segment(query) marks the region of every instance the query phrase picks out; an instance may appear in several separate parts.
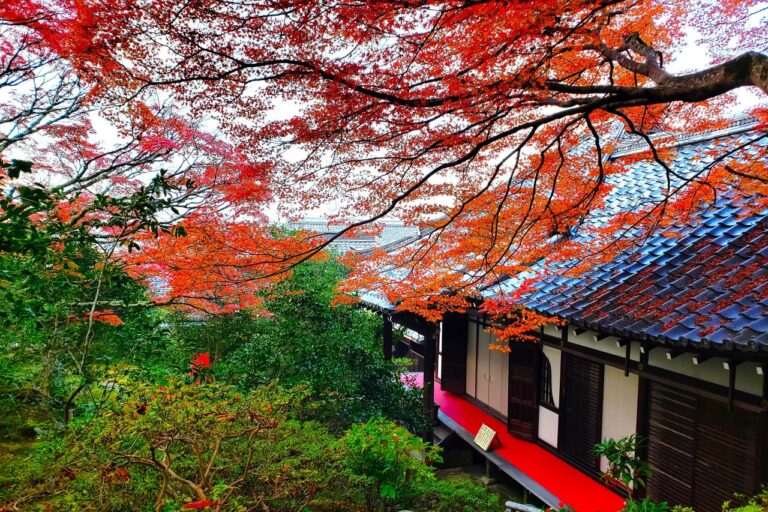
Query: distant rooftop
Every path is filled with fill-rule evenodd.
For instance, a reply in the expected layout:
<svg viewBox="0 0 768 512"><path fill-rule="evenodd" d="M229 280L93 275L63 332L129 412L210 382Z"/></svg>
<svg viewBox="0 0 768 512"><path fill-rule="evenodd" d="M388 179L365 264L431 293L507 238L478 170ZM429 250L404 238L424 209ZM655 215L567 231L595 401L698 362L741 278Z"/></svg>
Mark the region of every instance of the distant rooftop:
<svg viewBox="0 0 768 512"><path fill-rule="evenodd" d="M368 232L343 236L331 242L330 247L342 253L352 251L364 253L376 248L387 247L418 238L421 232L417 226L410 226L398 221L387 221L381 223L381 229L372 234ZM286 227L293 230L303 230L315 232L324 237L329 238L346 227L340 224L330 224L327 219L304 219L304 220L288 223Z"/></svg>

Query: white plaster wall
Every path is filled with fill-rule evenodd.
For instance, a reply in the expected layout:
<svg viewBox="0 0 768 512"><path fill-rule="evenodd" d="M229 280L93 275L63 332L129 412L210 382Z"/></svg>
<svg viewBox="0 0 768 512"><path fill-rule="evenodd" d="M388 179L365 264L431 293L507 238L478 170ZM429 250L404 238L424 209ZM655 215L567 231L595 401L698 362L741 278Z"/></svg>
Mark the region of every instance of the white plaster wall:
<svg viewBox="0 0 768 512"><path fill-rule="evenodd" d="M637 375L633 374L625 376L623 371L606 365L604 371L603 405L602 418L602 439L611 438L616 439L636 433L638 394L638 385L639 379ZM607 470L607 460L603 457L600 464L602 472Z"/></svg>
<svg viewBox="0 0 768 512"><path fill-rule="evenodd" d="M538 436L540 440L548 444L554 448L557 448L559 415L549 409L543 407L539 407L539 415Z"/></svg>
<svg viewBox="0 0 768 512"><path fill-rule="evenodd" d="M722 386L728 387L729 372L723 368L723 364L726 360L722 358L713 358L695 366L692 361L692 354L683 354L671 360L667 359L667 350L662 346L651 351L649 355L649 362L650 366ZM617 347L618 338L612 336L596 342L595 337L597 333L589 330L577 336L574 329L570 328L568 339L570 343L624 358L626 354L625 347ZM736 377L736 389L740 391L761 397L763 377L756 372L757 363L745 362L738 366ZM634 361L640 361L640 342L633 342L630 358ZM558 338L562 335L560 330L553 326L545 326L544 333Z"/></svg>
<svg viewBox="0 0 768 512"><path fill-rule="evenodd" d="M727 387L729 379L729 371L724 368L723 364L726 360L722 358L713 358L705 361L698 365L694 365L690 354L683 354L671 360L666 357L667 351L663 348L657 348L649 353L649 364L652 366L712 383ZM761 396L762 390L762 377L756 371L757 363L746 362L737 366L736 375L736 389L757 396Z"/></svg>
<svg viewBox="0 0 768 512"><path fill-rule="evenodd" d="M547 325L543 327L543 330L544 334L554 337L555 337L559 338L561 334L560 335L561 331L558 328L553 325Z"/></svg>
<svg viewBox="0 0 768 512"><path fill-rule="evenodd" d="M737 367L736 382L736 389L748 393L758 396L762 396L763 383L763 379L768 378L766 375L760 375L757 373L758 363L754 362L746 362Z"/></svg>
<svg viewBox="0 0 768 512"><path fill-rule="evenodd" d="M558 436L559 414L551 410L544 407L539 407L538 438L554 448L558 448ZM541 348L550 363L551 369L553 401L556 407L559 407L560 400L560 379L562 359L562 354L560 350L552 347L545 346Z"/></svg>
<svg viewBox="0 0 768 512"><path fill-rule="evenodd" d="M597 333L592 331L587 331L581 334L577 335L572 327L568 334L568 341L573 344L608 353L618 357L626 358L626 345L624 347L617 345L619 338L612 336L607 337L599 341L596 340ZM630 355L631 360L636 361L640 361L640 343L636 342L632 344Z"/></svg>
<svg viewBox="0 0 768 512"><path fill-rule="evenodd" d="M651 351L649 355L649 366L663 369L727 387L729 372L722 367L723 359L715 358L706 361L699 365L694 365L691 356L687 354L683 354L671 360L667 358L667 351L663 348L658 348Z"/></svg>
<svg viewBox="0 0 768 512"><path fill-rule="evenodd" d="M559 403L561 368L561 350L551 347L545 346L542 347L543 353L548 359L550 363L552 372L552 389L554 405L559 408Z"/></svg>

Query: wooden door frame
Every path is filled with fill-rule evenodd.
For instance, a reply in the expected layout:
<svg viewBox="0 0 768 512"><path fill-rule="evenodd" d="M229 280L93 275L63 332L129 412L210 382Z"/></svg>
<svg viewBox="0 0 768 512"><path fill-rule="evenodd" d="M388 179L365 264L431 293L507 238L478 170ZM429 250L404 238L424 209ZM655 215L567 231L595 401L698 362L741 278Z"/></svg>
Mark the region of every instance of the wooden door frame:
<svg viewBox="0 0 768 512"><path fill-rule="evenodd" d="M468 316L448 313L441 324L442 340L442 350L438 344L438 358L442 357L442 372L440 380L443 389L450 392L461 395L466 394L468 338L469 332L469 321Z"/></svg>
<svg viewBox="0 0 768 512"><path fill-rule="evenodd" d="M532 380L533 384L532 408L534 411L534 417L531 426L532 432L530 436L512 428L512 416L510 413L512 406L512 361L510 352L506 354L508 371L507 408L507 430L514 435L530 441L538 441L539 417L539 411L540 371L541 358L542 356L540 343L526 342L525 343L533 354L533 362L532 364L533 376Z"/></svg>

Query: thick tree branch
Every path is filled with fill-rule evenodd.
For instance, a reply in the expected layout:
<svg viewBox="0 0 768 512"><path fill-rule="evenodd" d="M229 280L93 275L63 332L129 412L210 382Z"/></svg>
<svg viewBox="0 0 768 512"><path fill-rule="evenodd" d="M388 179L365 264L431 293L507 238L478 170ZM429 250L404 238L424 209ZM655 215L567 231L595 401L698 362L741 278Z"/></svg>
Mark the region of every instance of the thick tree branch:
<svg viewBox="0 0 768 512"><path fill-rule="evenodd" d="M768 56L758 52L747 52L736 58L701 71L683 75L671 75L662 70L651 70L654 66L634 61L614 50L610 50L610 55L616 55L616 61L628 69L649 77L657 83L657 87L630 87L607 85L574 85L553 81L546 82L545 87L551 91L574 95L588 95L603 94L617 101L645 100L647 104L669 103L673 101L696 102L706 100L741 87L755 86L768 94Z"/></svg>

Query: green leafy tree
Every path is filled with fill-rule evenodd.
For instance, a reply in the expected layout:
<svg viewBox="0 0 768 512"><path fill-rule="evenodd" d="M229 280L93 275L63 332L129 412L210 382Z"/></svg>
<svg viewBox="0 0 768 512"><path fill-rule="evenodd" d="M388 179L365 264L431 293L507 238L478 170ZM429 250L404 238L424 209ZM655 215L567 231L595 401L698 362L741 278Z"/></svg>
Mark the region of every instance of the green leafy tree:
<svg viewBox="0 0 768 512"><path fill-rule="evenodd" d="M143 355L159 342L159 315L147 307L146 291L123 272L120 266L108 260L88 242L73 240L39 254L0 253L0 379L0 401L21 400L51 411L54 418L67 423L75 407L99 407L124 374L140 363Z"/></svg>
<svg viewBox="0 0 768 512"><path fill-rule="evenodd" d="M185 185L173 182L162 169L145 184L119 196L60 186L46 186L33 181L34 164L27 160L0 161L0 320L0 383L0 401L9 401L23 395L36 401L64 423L69 421L80 397L88 394L88 407L101 406L106 391L112 389L123 370L134 363L147 343L156 341L157 314L146 311L153 306L144 289L126 275L118 256L121 251L136 249L135 236L140 233L172 232L183 236L183 231L162 220Z"/></svg>
<svg viewBox="0 0 768 512"><path fill-rule="evenodd" d="M422 432L429 428L428 420L421 412L421 390L404 388L400 380L400 371L394 363L383 358L381 343L381 322L377 316L350 305L334 305L335 287L346 273L346 268L334 259L320 262L306 262L296 267L289 278L271 287L264 295L264 309L268 315L253 318L244 312L197 322L182 321L176 324L177 335L190 354L208 351L212 356L216 377L244 389L251 389L277 378L284 386L307 385L312 391L312 398L317 404L316 417L337 432L341 432L352 424L382 415L406 425L411 431Z"/></svg>

